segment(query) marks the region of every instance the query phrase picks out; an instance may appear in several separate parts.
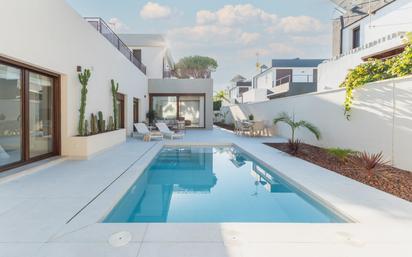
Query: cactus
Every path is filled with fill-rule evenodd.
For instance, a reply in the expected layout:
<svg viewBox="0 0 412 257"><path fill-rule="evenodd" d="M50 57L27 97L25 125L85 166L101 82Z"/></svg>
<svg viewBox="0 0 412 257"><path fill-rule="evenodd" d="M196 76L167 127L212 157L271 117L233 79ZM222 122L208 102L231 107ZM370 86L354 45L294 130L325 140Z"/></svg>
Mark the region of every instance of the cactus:
<svg viewBox="0 0 412 257"><path fill-rule="evenodd" d="M101 111L99 111L98 114L98 132L100 133L104 132L104 128L105 128L103 125L103 115Z"/></svg>
<svg viewBox="0 0 412 257"><path fill-rule="evenodd" d="M84 134L85 112L87 96L87 91L88 93L87 87L89 79L91 75L91 73L89 69L85 69L83 73L78 73L78 78L82 86L81 89L81 96L79 112L78 135L83 136Z"/></svg>
<svg viewBox="0 0 412 257"><path fill-rule="evenodd" d="M91 114L91 125L90 123L91 134L97 134L98 132L97 120L97 116L93 114Z"/></svg>
<svg viewBox="0 0 412 257"><path fill-rule="evenodd" d="M117 99L117 95L119 87L119 84L117 83L112 79L111 82L111 87L113 102L113 108L114 126L114 130L118 128L119 124L118 123L118 112Z"/></svg>
<svg viewBox="0 0 412 257"><path fill-rule="evenodd" d="M111 116L109 116L108 127L107 125L107 130L110 131L114 130L114 126L113 117Z"/></svg>
<svg viewBox="0 0 412 257"><path fill-rule="evenodd" d="M102 120L102 132L101 130L102 134L104 132L106 132L106 121L104 120Z"/></svg>
<svg viewBox="0 0 412 257"><path fill-rule="evenodd" d="M83 133L84 131L84 136L86 136L90 133L88 132L89 130L88 126L88 122L87 118L84 122L84 129Z"/></svg>

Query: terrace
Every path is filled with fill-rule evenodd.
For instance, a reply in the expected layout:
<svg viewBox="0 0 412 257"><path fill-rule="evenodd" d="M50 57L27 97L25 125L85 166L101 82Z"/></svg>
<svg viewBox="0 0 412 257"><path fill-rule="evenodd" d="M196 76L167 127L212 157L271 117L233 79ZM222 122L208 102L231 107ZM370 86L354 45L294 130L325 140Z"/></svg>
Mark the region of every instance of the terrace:
<svg viewBox="0 0 412 257"><path fill-rule="evenodd" d="M262 144L262 142L285 142L279 137L263 138L240 137L222 129L216 128L210 131L188 131L186 137L181 141L148 142L132 139L88 160L74 160L59 158L1 179L0 184L1 205L0 214L0 252L5 256L74 256L121 256L266 256L268 251L282 251L282 256L328 256L337 250L351 256L368 256L382 253L397 255L407 252L412 242L407 227L412 225L412 206L408 202L288 155ZM278 173L289 178L316 197L334 208L350 219L349 223L308 224L302 223L165 223L101 223L102 219L136 179L140 176L145 168L164 145L223 145L234 144L249 151L267 165L275 167Z"/></svg>

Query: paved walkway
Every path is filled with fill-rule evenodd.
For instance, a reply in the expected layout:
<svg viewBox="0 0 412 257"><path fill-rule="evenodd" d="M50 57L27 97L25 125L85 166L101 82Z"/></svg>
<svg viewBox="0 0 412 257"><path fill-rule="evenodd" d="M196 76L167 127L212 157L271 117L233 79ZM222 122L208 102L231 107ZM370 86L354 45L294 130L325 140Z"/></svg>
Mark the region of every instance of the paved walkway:
<svg viewBox="0 0 412 257"><path fill-rule="evenodd" d="M9 177L0 178L0 257L28 256L41 257L51 256L56 257L91 257L114 256L129 257L174 256L179 257L222 256L283 256L412 256L412 204L319 167L284 154L260 143L282 141L278 138L258 138L238 137L219 128L212 131L190 130L183 140L156 142L144 142L131 138L124 144L115 147L88 160L58 160ZM249 224L230 223L218 224L104 224L99 222L140 174L164 144L236 144L308 190L356 222L345 224L281 224L271 223ZM128 230L132 237L126 246L114 247L107 242L112 234Z"/></svg>

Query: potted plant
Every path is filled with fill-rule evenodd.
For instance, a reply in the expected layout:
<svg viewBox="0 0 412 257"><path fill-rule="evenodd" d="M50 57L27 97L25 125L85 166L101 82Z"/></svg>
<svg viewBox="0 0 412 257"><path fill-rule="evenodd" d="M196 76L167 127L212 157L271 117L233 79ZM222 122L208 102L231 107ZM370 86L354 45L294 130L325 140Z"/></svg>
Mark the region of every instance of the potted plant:
<svg viewBox="0 0 412 257"><path fill-rule="evenodd" d="M250 121L253 121L254 119L254 115L252 114L251 113L248 117Z"/></svg>
<svg viewBox="0 0 412 257"><path fill-rule="evenodd" d="M156 116L156 112L154 110L150 110L146 113L146 117L148 120L149 124L152 124Z"/></svg>

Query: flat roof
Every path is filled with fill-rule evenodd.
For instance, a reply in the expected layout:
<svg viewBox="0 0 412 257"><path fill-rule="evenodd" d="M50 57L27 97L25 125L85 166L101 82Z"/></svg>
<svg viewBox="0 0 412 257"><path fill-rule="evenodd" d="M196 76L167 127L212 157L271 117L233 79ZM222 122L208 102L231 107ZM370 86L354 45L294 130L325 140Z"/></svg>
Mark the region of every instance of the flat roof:
<svg viewBox="0 0 412 257"><path fill-rule="evenodd" d="M324 59L304 59L297 58L293 59L273 59L272 62L272 67L316 67L324 61Z"/></svg>

